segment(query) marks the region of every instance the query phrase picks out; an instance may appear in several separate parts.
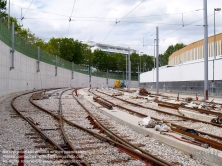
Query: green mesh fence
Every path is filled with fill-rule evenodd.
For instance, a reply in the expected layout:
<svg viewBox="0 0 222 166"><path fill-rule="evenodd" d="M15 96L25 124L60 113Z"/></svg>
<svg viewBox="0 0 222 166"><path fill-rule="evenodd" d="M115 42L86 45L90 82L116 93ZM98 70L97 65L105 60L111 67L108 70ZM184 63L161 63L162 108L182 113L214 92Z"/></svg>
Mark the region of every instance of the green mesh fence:
<svg viewBox="0 0 222 166"><path fill-rule="evenodd" d="M12 33L1 21L0 24L0 33L1 31L0 36L0 40L4 42L6 45L11 46L12 42L11 44L11 33Z"/></svg>
<svg viewBox="0 0 222 166"><path fill-rule="evenodd" d="M53 55L48 53L48 52L43 51L45 50L40 50L40 61L50 64L55 66L56 64L56 56Z"/></svg>
<svg viewBox="0 0 222 166"><path fill-rule="evenodd" d="M38 52L37 47L27 42L26 39L25 39L20 36L16 34L14 36L14 49L19 52L29 57L37 60L38 56ZM89 68L83 65L72 64L72 62L67 61L59 57L58 58L58 64L57 62L58 67L64 68L69 70L73 70L76 72L77 72L89 75ZM0 40L10 47L11 47L12 43L12 31L8 29L6 25L4 25L0 20ZM45 50L40 50L40 61L56 66L56 56L44 51ZM109 73L108 76L108 78L115 79L125 80L125 75L124 77L123 73ZM92 76L107 78L107 72L95 71L93 73L92 71ZM131 76L131 79L134 80L138 80L138 76Z"/></svg>

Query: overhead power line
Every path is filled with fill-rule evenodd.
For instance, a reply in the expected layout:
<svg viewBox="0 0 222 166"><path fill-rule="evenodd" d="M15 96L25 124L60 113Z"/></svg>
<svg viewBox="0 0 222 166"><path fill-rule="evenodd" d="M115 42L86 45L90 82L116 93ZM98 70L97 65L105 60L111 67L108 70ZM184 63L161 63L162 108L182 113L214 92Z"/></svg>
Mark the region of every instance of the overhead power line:
<svg viewBox="0 0 222 166"><path fill-rule="evenodd" d="M129 12L123 17L119 20L121 21L123 19L133 11L145 1L146 0L144 0L141 2Z"/></svg>
<svg viewBox="0 0 222 166"><path fill-rule="evenodd" d="M70 26L70 22L73 20L71 20L74 8L76 0L74 0L74 2L72 10L71 15L69 19L69 23L67 36L68 38Z"/></svg>
<svg viewBox="0 0 222 166"><path fill-rule="evenodd" d="M106 36L103 41L104 42L111 32L115 27L117 23L116 23L109 32Z"/></svg>
<svg viewBox="0 0 222 166"><path fill-rule="evenodd" d="M32 1L26 11L24 15L21 19L26 17L25 16L28 11L30 7L33 2L33 0Z"/></svg>
<svg viewBox="0 0 222 166"><path fill-rule="evenodd" d="M128 13L130 13L134 10L146 0L144 0L140 3L129 12L123 17L120 19L120 21L118 21L116 20L115 24L116 23L109 32L106 36L103 41L104 43L105 40L109 35L115 27L118 22L119 24L119 22L128 15L130 14Z"/></svg>
<svg viewBox="0 0 222 166"><path fill-rule="evenodd" d="M172 13L168 14L168 13L157 15L140 16L129 17L125 17L125 16L122 18L109 18L105 17L107 18L103 17L105 18L101 17L90 17L76 16L72 16L74 18L79 18L94 19L92 18L99 19L120 19L118 20L125 18L123 19L136 18L151 17L155 17L169 15L179 15L192 12L203 10L204 9L195 9L197 10L193 10L186 12L176 13ZM29 9L29 10L38 12L43 13L55 15L64 17L68 17L68 18L71 16L56 13L54 13L43 11L38 10L34 9ZM29 8L26 8L16 5L12 3L9 3L20 8L27 9Z"/></svg>
<svg viewBox="0 0 222 166"><path fill-rule="evenodd" d="M201 18L201 19L194 21L188 24L186 24L183 26L174 30L171 32L160 38L159 39L159 40L164 38L169 35L177 31L181 30L181 29L191 25L204 19L205 18ZM143 46L149 46L154 43L152 42L146 45ZM214 15L215 14L211 14L211 15L206 16L209 17L210 17ZM193 25L196 26L201 26L201 25ZM202 25L202 27L203 26L205 25Z"/></svg>

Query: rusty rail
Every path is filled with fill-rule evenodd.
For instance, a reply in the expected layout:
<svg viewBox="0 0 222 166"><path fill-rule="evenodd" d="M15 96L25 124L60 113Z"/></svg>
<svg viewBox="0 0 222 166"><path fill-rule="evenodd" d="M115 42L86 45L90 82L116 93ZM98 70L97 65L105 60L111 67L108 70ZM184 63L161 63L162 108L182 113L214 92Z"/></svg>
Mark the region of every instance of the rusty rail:
<svg viewBox="0 0 222 166"><path fill-rule="evenodd" d="M169 105L173 107L175 107L187 109L196 111L202 113L209 114L222 117L222 113L210 111L202 109L196 108L187 107L182 105L170 103L158 100L154 101L157 102L159 104L164 104Z"/></svg>
<svg viewBox="0 0 222 166"><path fill-rule="evenodd" d="M139 159L140 159L146 162L148 164L146 165L161 166L170 166L171 164L158 158L157 160L151 156L146 155L136 151L129 147L129 145L127 146L118 142L115 140L105 137L104 137L97 133L83 127L75 123L68 120L64 117L59 115L57 115L39 106L32 101L32 104L39 108L40 109L51 115L57 119L60 120L61 117L63 121L70 125L78 128L88 133L101 140L109 143L115 146L120 147L123 151L127 153L132 154ZM149 162L152 161L151 163Z"/></svg>
<svg viewBox="0 0 222 166"><path fill-rule="evenodd" d="M112 109L112 105L111 105L108 103L102 100L97 97L93 97L93 100L98 103L110 110Z"/></svg>
<svg viewBox="0 0 222 166"><path fill-rule="evenodd" d="M204 144L207 144L212 147L217 149L222 150L222 144L213 140L208 139L198 136L191 134L183 131L189 128L187 128L183 127L176 124L169 122L170 121L165 121L163 122L170 123L171 123L172 126L175 126L170 128L176 132L181 134L186 135L195 139L198 141L199 141ZM147 117L147 115L137 112L122 106L114 104L115 103L109 102L116 106L122 109L124 109L135 114L139 115L141 117ZM131 104L145 108L148 108L146 107L129 101L126 101L124 100L108 94L101 92L97 91L100 93L102 93L109 96L120 100L128 103ZM218 136L203 132L196 130L198 132L204 135L208 135L214 138L222 140L222 137ZM154 110L160 111L162 114L163 112L166 113L163 111L161 111L157 109L150 108L148 107L149 109ZM162 120L157 118L151 117L153 119L157 121L161 121ZM187 119L187 117L179 116L177 117L179 117ZM192 118L188 118L189 120L193 119ZM198 120L194 120L195 121L200 121ZM205 121L202 122L206 123ZM175 116L174 113L173 115ZM219 125L214 125L217 126ZM171 114L170 112L169 114ZM210 122L209 124L211 124Z"/></svg>
<svg viewBox="0 0 222 166"><path fill-rule="evenodd" d="M73 160L74 158L74 157L70 155L70 154L54 141L50 138L40 129L28 118L23 115L15 106L14 102L17 98L27 94L33 93L31 92L26 92L28 93L24 93L13 98L12 102L11 103L12 108L26 121L28 122L37 133L39 133L39 134L44 140L48 142L54 147L58 150L63 152L63 155L66 155L69 159ZM72 162L72 164L77 166L81 166L81 164L74 162ZM53 89L55 89L54 87Z"/></svg>
<svg viewBox="0 0 222 166"><path fill-rule="evenodd" d="M137 152L134 150L133 149L139 150L142 154L146 155L148 158L145 159L150 160L155 164L155 163L158 164L171 165L171 164L157 157L146 151L142 149L137 146L134 145L122 138L117 135L111 131L106 127L91 113L90 112L85 106L74 97L74 94L73 96L81 107L86 111L89 115L88 119L92 121L96 124L97 128L98 128L104 132L110 137L114 140L119 142L121 146L122 144L132 150L128 151L130 152L130 154ZM138 156L136 156L140 158L142 157Z"/></svg>

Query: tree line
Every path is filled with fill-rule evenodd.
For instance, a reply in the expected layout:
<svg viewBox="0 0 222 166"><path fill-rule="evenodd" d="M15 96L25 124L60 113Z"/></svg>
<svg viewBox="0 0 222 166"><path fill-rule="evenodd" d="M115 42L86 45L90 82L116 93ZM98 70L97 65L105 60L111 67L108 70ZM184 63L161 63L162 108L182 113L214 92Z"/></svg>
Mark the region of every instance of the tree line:
<svg viewBox="0 0 222 166"><path fill-rule="evenodd" d="M93 53L88 46L84 44L79 41L72 38L55 38L53 37L47 42L35 36L30 30L31 29L26 29L19 25L16 18L10 17L10 22L14 22L15 34L19 36L25 41L33 45L38 46L43 50L51 54L56 55L68 61L73 62L76 64L92 66L96 68L101 71L105 71L107 70L118 72L118 71L122 72L126 70L126 56L120 53L114 53L108 54L100 50L95 50ZM138 67L140 68L139 71L143 72L151 70L154 68L154 57L150 55L144 54L140 56L136 53L132 53L130 56L131 62L131 70L134 74L138 72ZM174 52L186 46L182 43L177 43L179 44L169 46L167 50L162 54L159 55L159 62L160 66L168 65L168 57ZM0 18L3 23L7 24L8 16L6 13L6 7L7 1L0 0Z"/></svg>

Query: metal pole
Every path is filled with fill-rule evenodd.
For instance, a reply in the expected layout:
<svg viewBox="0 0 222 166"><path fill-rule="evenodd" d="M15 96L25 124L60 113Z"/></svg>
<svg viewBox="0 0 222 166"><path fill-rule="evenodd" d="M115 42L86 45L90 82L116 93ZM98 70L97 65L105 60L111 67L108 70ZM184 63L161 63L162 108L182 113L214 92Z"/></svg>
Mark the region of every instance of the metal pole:
<svg viewBox="0 0 222 166"><path fill-rule="evenodd" d="M37 64L37 72L40 72L40 47L38 45L37 49L38 53Z"/></svg>
<svg viewBox="0 0 222 166"><path fill-rule="evenodd" d="M203 0L203 5L204 3L203 9L204 7L203 13L204 11L203 15L204 13L204 99L207 100L208 100L208 28L207 13L207 0Z"/></svg>
<svg viewBox="0 0 222 166"><path fill-rule="evenodd" d="M141 72L141 54L140 56L140 74Z"/></svg>
<svg viewBox="0 0 222 166"><path fill-rule="evenodd" d="M72 79L74 79L74 63L72 61Z"/></svg>
<svg viewBox="0 0 222 166"><path fill-rule="evenodd" d="M156 27L156 94L160 93L159 92L159 34L158 27Z"/></svg>
<svg viewBox="0 0 222 166"><path fill-rule="evenodd" d="M216 44L215 43L216 39L215 32L216 34L215 29L215 11L216 9L214 7L214 61L216 58Z"/></svg>
<svg viewBox="0 0 222 166"><path fill-rule="evenodd" d="M139 68L139 64L138 66L138 87L140 87L140 81Z"/></svg>
<svg viewBox="0 0 222 166"><path fill-rule="evenodd" d="M57 76L57 70L58 58L56 54L56 61L55 72L55 76Z"/></svg>
<svg viewBox="0 0 222 166"><path fill-rule="evenodd" d="M12 50L11 48L10 53L12 53L12 67L11 65L10 70L14 69L14 22L12 22L12 44L11 42L12 46Z"/></svg>
<svg viewBox="0 0 222 166"><path fill-rule="evenodd" d="M130 61L130 46L129 48L128 52L129 50L128 55L128 90L130 88L131 74L130 68L131 70Z"/></svg>
<svg viewBox="0 0 222 166"><path fill-rule="evenodd" d="M215 31L215 7L214 10L214 53L213 66L213 79L212 83L214 83L214 72L215 66L214 68L215 63L214 65L216 58L216 47L215 40L216 42Z"/></svg>
<svg viewBox="0 0 222 166"><path fill-rule="evenodd" d="M91 83L91 66L89 66L89 83Z"/></svg>
<svg viewBox="0 0 222 166"><path fill-rule="evenodd" d="M155 67L155 43L156 39L154 39L154 69Z"/></svg>
<svg viewBox="0 0 222 166"><path fill-rule="evenodd" d="M155 50L156 44L155 43L156 39L154 39L154 64L153 77L153 88L154 86L154 77L155 65L155 60L156 62L155 58L156 60L155 54Z"/></svg>
<svg viewBox="0 0 222 166"><path fill-rule="evenodd" d="M107 81L106 79L107 86L108 88L108 68L107 70Z"/></svg>
<svg viewBox="0 0 222 166"><path fill-rule="evenodd" d="M128 71L127 64L127 60L128 58L126 54L126 89L128 87L127 84L127 69Z"/></svg>
<svg viewBox="0 0 222 166"><path fill-rule="evenodd" d="M10 29L10 0L9 0L8 9L9 9L8 12L8 29Z"/></svg>

